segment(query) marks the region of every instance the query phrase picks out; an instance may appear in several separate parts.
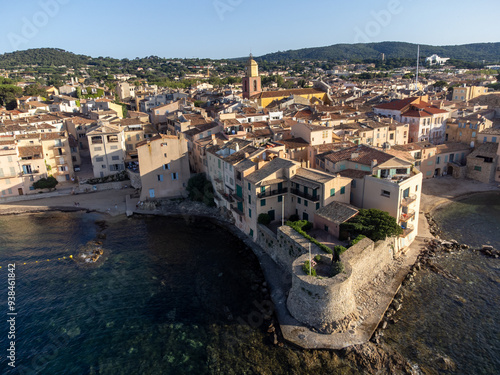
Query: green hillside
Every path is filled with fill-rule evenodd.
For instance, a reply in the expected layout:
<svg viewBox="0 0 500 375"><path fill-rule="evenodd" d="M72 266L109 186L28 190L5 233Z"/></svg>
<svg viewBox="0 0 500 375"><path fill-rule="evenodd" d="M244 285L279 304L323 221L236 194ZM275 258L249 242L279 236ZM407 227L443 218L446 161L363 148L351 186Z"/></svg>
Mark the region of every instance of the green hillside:
<svg viewBox="0 0 500 375"><path fill-rule="evenodd" d="M382 42L380 43L354 44L338 44L325 47L307 48L295 50L283 51L267 54L259 57L258 60L276 61L283 60L331 60L340 61L376 59L380 59L382 53L389 59L397 58L401 59L416 58L417 52L417 44L398 42ZM437 54L442 57L448 57L454 59L474 62L484 60L494 62L500 61L500 43L476 43L472 44L449 46L439 46L421 45L420 50L421 56L429 56L433 54Z"/></svg>

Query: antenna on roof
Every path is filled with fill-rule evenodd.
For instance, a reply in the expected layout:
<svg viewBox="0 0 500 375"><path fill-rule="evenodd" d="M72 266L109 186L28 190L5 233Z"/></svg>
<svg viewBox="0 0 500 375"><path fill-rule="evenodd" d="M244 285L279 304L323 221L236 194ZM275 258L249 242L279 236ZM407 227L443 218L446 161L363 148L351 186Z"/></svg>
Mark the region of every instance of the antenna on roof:
<svg viewBox="0 0 500 375"><path fill-rule="evenodd" d="M417 64L416 73L415 88L416 92L418 90L418 86L419 70L419 55L420 47L418 44L417 51Z"/></svg>

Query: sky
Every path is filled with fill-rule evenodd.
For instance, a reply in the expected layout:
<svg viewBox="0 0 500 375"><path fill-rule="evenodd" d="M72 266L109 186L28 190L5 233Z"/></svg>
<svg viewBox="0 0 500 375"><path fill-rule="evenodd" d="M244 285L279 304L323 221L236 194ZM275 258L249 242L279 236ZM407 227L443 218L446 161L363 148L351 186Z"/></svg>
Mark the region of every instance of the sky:
<svg viewBox="0 0 500 375"><path fill-rule="evenodd" d="M500 42L499 0L477 0L473 2L460 0L311 0L307 1L289 0L133 0L36 0L10 1L2 0L0 4L1 19L0 28L0 54L33 48L51 47L96 57L129 58L155 56L170 58L230 58L246 56L251 53L256 56L279 51L344 43L357 43L395 41L435 45L450 45L485 42Z"/></svg>

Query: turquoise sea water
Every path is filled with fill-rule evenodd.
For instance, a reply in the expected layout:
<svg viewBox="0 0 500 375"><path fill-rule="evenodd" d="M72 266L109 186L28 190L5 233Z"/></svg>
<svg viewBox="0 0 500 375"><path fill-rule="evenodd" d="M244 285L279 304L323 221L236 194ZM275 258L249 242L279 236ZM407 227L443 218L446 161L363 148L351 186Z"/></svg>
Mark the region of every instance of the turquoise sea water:
<svg viewBox="0 0 500 375"><path fill-rule="evenodd" d="M402 287L404 298L403 307L395 317L400 320L395 325L389 325L385 333L385 342L397 349L407 358L429 372L467 374L498 374L500 370L500 293L500 259L487 258L479 253L465 251L454 254L443 254L432 261L459 277L458 281L446 278L427 269L417 272L414 285ZM452 239L477 247L488 243L500 249L500 193L486 193L472 196L439 209L433 216L443 232L442 237L448 240ZM452 366L445 365L443 358L451 359Z"/></svg>
<svg viewBox="0 0 500 375"><path fill-rule="evenodd" d="M78 255L84 249L92 247L99 229L95 222L103 218L96 214L50 212L41 214L0 217L0 287L2 316L7 313L7 263L16 263L16 369L10 368L2 355L0 374L149 374L300 374L357 373L331 352L310 352L272 345L272 334L267 332L269 325L269 296L262 290L263 276L256 258L238 239L209 221L177 218L132 218L109 222L101 245L104 251L103 259L94 265L85 264ZM1 355L9 348L5 323L0 330Z"/></svg>

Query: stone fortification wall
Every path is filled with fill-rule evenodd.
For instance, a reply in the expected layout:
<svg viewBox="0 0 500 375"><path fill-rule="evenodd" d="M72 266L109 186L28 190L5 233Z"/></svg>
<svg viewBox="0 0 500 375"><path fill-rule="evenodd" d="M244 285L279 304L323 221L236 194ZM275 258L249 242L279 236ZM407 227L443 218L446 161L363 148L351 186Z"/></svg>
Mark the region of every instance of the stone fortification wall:
<svg viewBox="0 0 500 375"><path fill-rule="evenodd" d="M393 261L394 257L394 238L389 238L384 241L378 241L375 243L368 238L364 238L356 244L343 253L340 258L344 264L349 263L352 268L353 287L357 289L361 287L366 283L374 279L377 274Z"/></svg>
<svg viewBox="0 0 500 375"><path fill-rule="evenodd" d="M292 271L292 286L287 301L287 307L292 316L303 323L316 328L322 330L329 326L335 325L347 316L356 312L356 305L352 287L352 269L348 262L344 263L345 268L343 272L331 278L326 277L322 278L307 275L302 268L305 261L308 260L308 253L299 257L293 262Z"/></svg>
<svg viewBox="0 0 500 375"><path fill-rule="evenodd" d="M259 224L257 228L257 242L262 249L278 264L282 267L285 272L290 273L292 269L293 262L302 254L308 253L309 249L309 241L290 227L286 225L278 228L276 236L269 228ZM311 254L326 254L316 245L311 243Z"/></svg>

